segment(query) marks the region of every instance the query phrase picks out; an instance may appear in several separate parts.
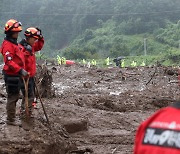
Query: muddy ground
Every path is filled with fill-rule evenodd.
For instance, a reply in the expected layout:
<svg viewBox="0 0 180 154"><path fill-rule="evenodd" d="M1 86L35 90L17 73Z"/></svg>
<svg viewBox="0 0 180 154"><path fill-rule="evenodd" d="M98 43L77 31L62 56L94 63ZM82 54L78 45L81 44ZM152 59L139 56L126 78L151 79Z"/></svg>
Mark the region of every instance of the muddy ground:
<svg viewBox="0 0 180 154"><path fill-rule="evenodd" d="M103 68L98 68L94 67L90 68L78 65L68 67L66 66L55 66L53 70L51 66L49 69L53 71L53 85L55 89L56 97L48 98L43 98L44 105L49 118L50 124L47 124L39 101L38 106L34 111L35 118L25 123L24 127L8 126L4 123L6 116L5 111L6 99L4 95L5 93L5 89L3 85L3 81L1 78L1 90L2 96L0 108L0 115L1 119L0 124L0 153L18 153L22 154L26 153L37 154L51 154L80 153L80 150L88 149L86 153L103 154L131 154L133 150L134 137L137 128L139 124L153 113L160 108L165 107L175 101L179 100L179 87L176 69L169 67L154 67L120 68L115 67ZM17 106L17 118L19 111L19 105L21 101L20 99Z"/></svg>

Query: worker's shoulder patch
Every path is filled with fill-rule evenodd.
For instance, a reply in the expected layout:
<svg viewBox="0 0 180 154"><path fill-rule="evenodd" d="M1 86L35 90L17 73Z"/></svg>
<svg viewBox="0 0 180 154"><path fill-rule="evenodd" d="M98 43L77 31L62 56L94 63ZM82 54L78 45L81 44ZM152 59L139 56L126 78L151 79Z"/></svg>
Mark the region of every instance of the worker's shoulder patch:
<svg viewBox="0 0 180 154"><path fill-rule="evenodd" d="M12 60L12 58L13 57L9 56L7 58L8 61Z"/></svg>
<svg viewBox="0 0 180 154"><path fill-rule="evenodd" d="M7 50L5 53L6 56L10 54L9 50L8 52Z"/></svg>
<svg viewBox="0 0 180 154"><path fill-rule="evenodd" d="M179 141L180 134L180 130L169 129L155 128L147 128L145 132L144 138L143 139L142 144L152 146L157 146L167 148L180 149L180 139Z"/></svg>

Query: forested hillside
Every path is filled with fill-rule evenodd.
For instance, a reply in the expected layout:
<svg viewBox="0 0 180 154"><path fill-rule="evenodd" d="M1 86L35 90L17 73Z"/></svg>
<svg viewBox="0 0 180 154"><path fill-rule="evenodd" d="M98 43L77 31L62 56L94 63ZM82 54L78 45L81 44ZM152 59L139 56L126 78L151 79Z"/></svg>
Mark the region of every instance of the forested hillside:
<svg viewBox="0 0 180 154"><path fill-rule="evenodd" d="M66 56L72 58L79 58L77 57L84 58L88 57L91 58L95 58L123 56L133 56L144 55L144 40L146 40L146 48L147 55L166 54L169 52L173 52L177 50L178 50L180 37L179 36L180 33L179 24L167 24L167 28L160 28L154 31L154 33L148 33L136 34L126 35L116 30L116 28L115 24L112 24L112 20L104 24L102 28L99 28L95 30L89 29L86 30L79 38L75 39L71 45L63 50L65 55Z"/></svg>
<svg viewBox="0 0 180 154"><path fill-rule="evenodd" d="M180 7L180 0L45 0L41 1L35 0L15 0L17 1L9 0L0 0L1 3L0 8L0 27L2 31L5 22L10 18L15 18L22 22L24 29L29 26L38 26L43 30L46 41L45 50L47 55L54 56L58 54L63 54L69 58L101 58L102 56L110 56L112 57L120 55L142 55L144 48L144 39L146 39L148 54L157 54L166 52L168 50L177 50L179 46L180 35L180 25L179 21ZM1 40L3 36L0 31Z"/></svg>

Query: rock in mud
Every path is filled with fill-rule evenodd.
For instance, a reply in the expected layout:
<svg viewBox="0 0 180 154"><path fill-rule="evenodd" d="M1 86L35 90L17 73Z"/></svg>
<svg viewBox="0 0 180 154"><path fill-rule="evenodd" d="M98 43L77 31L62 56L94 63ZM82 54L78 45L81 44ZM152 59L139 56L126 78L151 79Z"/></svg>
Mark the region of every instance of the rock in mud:
<svg viewBox="0 0 180 154"><path fill-rule="evenodd" d="M82 119L74 119L67 122L63 122L65 123L63 125L68 133L75 133L81 131L87 131L88 129L88 120Z"/></svg>

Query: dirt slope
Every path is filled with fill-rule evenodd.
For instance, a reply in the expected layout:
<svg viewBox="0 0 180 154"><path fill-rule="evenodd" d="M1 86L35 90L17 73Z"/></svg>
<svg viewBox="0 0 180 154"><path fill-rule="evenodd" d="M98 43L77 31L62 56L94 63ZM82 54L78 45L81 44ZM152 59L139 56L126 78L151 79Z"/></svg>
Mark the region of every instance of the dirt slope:
<svg viewBox="0 0 180 154"><path fill-rule="evenodd" d="M63 154L76 149L76 145L80 149L90 148L96 154L128 154L132 153L135 132L139 124L157 110L170 104L174 101L179 99L179 87L177 81L177 75L173 73L169 74L167 70L177 71L172 68L159 67L125 68L88 68L76 65L70 67L60 66L56 66L57 71L53 73L53 83L56 90L56 97L48 99L43 99L51 125L52 129L51 131L46 123L45 124L43 113L40 104L38 104L38 109L35 110L35 118L29 131L23 129L23 128L8 126L3 122L6 116L5 113L5 99L1 101L0 112L1 121L0 126L0 153L56 153ZM64 129L66 128L69 133L69 135ZM151 81L150 80L153 74L154 75Z"/></svg>

